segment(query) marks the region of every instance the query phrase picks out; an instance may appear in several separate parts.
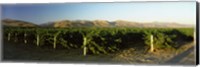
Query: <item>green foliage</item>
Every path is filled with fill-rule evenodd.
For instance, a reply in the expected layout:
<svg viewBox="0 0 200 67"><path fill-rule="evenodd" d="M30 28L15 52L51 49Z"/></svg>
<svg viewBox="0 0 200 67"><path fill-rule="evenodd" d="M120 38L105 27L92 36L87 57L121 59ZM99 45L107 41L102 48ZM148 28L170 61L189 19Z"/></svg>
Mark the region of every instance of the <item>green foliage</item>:
<svg viewBox="0 0 200 67"><path fill-rule="evenodd" d="M7 37L9 32L11 35L11 37L15 35L13 34L16 33L18 34L17 37L23 37L22 34L27 33L27 37L29 41L33 41L29 43L36 44L36 40L38 35L39 37L40 42L40 46L51 46L55 43L54 42L56 38L56 45L67 49L76 48L80 48L87 47L89 52L89 53L96 54L105 54L113 52L115 52L121 49L125 46L127 46L127 44L125 43L132 42L142 42L146 45L145 46L150 46L150 36L153 35L155 48L172 48L177 47L175 46L180 44L176 43L180 40L185 41L192 41L194 28L174 28L176 29L168 28L5 28L4 31L5 36ZM145 45L140 45L132 44L137 46L134 47L145 47L143 46ZM86 45L83 45L84 39L85 37L86 39ZM10 38L13 39L15 38Z"/></svg>

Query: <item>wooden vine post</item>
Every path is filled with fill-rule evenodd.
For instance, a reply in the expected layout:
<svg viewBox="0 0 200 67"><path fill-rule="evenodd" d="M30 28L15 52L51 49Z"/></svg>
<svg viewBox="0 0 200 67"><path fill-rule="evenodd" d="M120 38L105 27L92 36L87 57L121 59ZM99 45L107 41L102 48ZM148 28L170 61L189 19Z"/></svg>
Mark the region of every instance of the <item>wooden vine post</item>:
<svg viewBox="0 0 200 67"><path fill-rule="evenodd" d="M15 33L15 38L14 42L17 42L17 33Z"/></svg>
<svg viewBox="0 0 200 67"><path fill-rule="evenodd" d="M38 33L36 37L37 37L37 46L39 46L40 38L38 37L40 37Z"/></svg>
<svg viewBox="0 0 200 67"><path fill-rule="evenodd" d="M54 39L53 37L54 43L53 44L53 48L56 49L57 38L58 36L61 32L60 31L55 34L54 35Z"/></svg>
<svg viewBox="0 0 200 67"><path fill-rule="evenodd" d="M56 40L57 36L54 36L54 39L53 48L56 49Z"/></svg>
<svg viewBox="0 0 200 67"><path fill-rule="evenodd" d="M10 41L10 37L11 35L9 31L8 35L8 39L7 37L8 41Z"/></svg>
<svg viewBox="0 0 200 67"><path fill-rule="evenodd" d="M27 34L25 32L24 34L24 41L25 45L27 42L26 37L27 39Z"/></svg>
<svg viewBox="0 0 200 67"><path fill-rule="evenodd" d="M196 32L193 33L193 39L195 45L196 43Z"/></svg>
<svg viewBox="0 0 200 67"><path fill-rule="evenodd" d="M150 38L150 52L154 52L154 48L153 39L153 35L151 35Z"/></svg>
<svg viewBox="0 0 200 67"><path fill-rule="evenodd" d="M85 37L83 37L83 55L86 56L87 52L87 46L86 48L87 42L87 38Z"/></svg>

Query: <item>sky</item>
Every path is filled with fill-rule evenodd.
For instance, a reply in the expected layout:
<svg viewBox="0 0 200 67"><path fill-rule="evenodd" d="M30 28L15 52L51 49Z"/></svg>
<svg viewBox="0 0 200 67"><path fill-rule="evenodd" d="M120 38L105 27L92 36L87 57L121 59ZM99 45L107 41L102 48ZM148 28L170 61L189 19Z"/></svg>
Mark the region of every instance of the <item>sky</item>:
<svg viewBox="0 0 200 67"><path fill-rule="evenodd" d="M2 5L2 19L11 19L22 20L32 22L36 24L40 24L50 22L64 20L109 20L107 21L123 20L132 21L144 23L151 22L173 22L183 24L195 24L196 22L196 2L128 2L124 3L67 3L47 4L6 4Z"/></svg>

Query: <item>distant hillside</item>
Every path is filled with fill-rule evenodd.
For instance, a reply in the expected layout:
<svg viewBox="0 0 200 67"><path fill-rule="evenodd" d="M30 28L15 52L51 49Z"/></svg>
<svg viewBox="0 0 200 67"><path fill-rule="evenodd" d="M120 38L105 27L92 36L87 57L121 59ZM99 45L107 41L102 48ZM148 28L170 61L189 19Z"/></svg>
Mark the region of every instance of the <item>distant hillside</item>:
<svg viewBox="0 0 200 67"><path fill-rule="evenodd" d="M39 26L30 22L18 20L9 19L5 19L3 20L2 21L2 25L8 27L37 27Z"/></svg>
<svg viewBox="0 0 200 67"><path fill-rule="evenodd" d="M150 27L163 28L189 28L194 27L194 25L190 25L182 24L174 23L164 22L160 23L162 22L154 22L150 23L143 23L141 24L143 28L144 27Z"/></svg>
<svg viewBox="0 0 200 67"><path fill-rule="evenodd" d="M145 28L149 28L153 27L158 28L182 28L195 27L192 25L187 25L175 23L163 22L158 22L144 23L134 22L122 20L118 20L110 22L111 21L103 20L96 20L92 21L84 20L72 20L74 21L69 20L65 20L59 21L49 22L38 25L34 24L30 22L18 20L7 19L3 19L5 20L2 20L2 25L12 27L50 27L61 28L76 27L130 27Z"/></svg>
<svg viewBox="0 0 200 67"><path fill-rule="evenodd" d="M46 26L46 27L50 27L51 26L54 27L60 28L67 27L108 27L111 25L107 22L109 21L103 20L97 20L93 21L81 20L69 21L71 20L65 20L61 21L57 21L53 23L49 24L44 24L41 26L49 25L50 25L50 26Z"/></svg>
<svg viewBox="0 0 200 67"><path fill-rule="evenodd" d="M112 26L119 27L142 27L140 23L127 21L123 20L117 20L113 22L115 24Z"/></svg>
<svg viewBox="0 0 200 67"><path fill-rule="evenodd" d="M57 21L49 23L44 24L41 26L48 27L54 27L61 28L65 27L63 28L70 27L140 27L138 28L147 27L147 28L150 27L163 28L167 27L168 28L182 28L193 27L193 25L185 25L176 23L172 23L164 22L163 23L159 22L145 23L134 22L122 20L118 20L111 22L104 20L96 20L92 21L84 20L78 20L72 21L68 20L65 20L61 21Z"/></svg>
<svg viewBox="0 0 200 67"><path fill-rule="evenodd" d="M46 23L40 24L40 27L54 27L54 24L56 23L52 22L48 22Z"/></svg>

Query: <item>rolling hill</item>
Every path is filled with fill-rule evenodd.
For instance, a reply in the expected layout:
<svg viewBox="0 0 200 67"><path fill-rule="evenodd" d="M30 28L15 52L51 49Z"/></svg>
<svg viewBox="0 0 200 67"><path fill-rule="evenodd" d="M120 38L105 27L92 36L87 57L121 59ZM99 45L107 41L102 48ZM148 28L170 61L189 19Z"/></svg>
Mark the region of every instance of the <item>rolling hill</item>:
<svg viewBox="0 0 200 67"><path fill-rule="evenodd" d="M61 20L63 21L59 21L51 22L51 24L45 24L49 27L63 28L64 26L64 28L67 27L137 27L141 28L145 27L149 28L147 27L163 28L182 28L195 27L192 25L187 25L175 23L163 22L154 22L144 23L134 22L122 20L118 20L110 22L105 20L96 20L92 21L84 20L77 20L73 21L67 20ZM44 23L43 25L45 25Z"/></svg>
<svg viewBox="0 0 200 67"><path fill-rule="evenodd" d="M157 28L182 28L195 27L192 25L187 25L175 23L163 22L154 22L144 23L134 22L122 20L118 20L110 22L111 21L103 20L96 20L92 21L86 20L72 20L74 21L69 20L65 20L50 22L45 23L38 25L35 24L30 22L18 20L9 19L6 19L2 20L2 25L12 27L50 27L61 28L76 27L130 27L145 28L152 28L150 27Z"/></svg>
<svg viewBox="0 0 200 67"><path fill-rule="evenodd" d="M3 20L2 21L2 25L6 27L37 27L39 26L30 22L18 20L9 19L5 19Z"/></svg>

